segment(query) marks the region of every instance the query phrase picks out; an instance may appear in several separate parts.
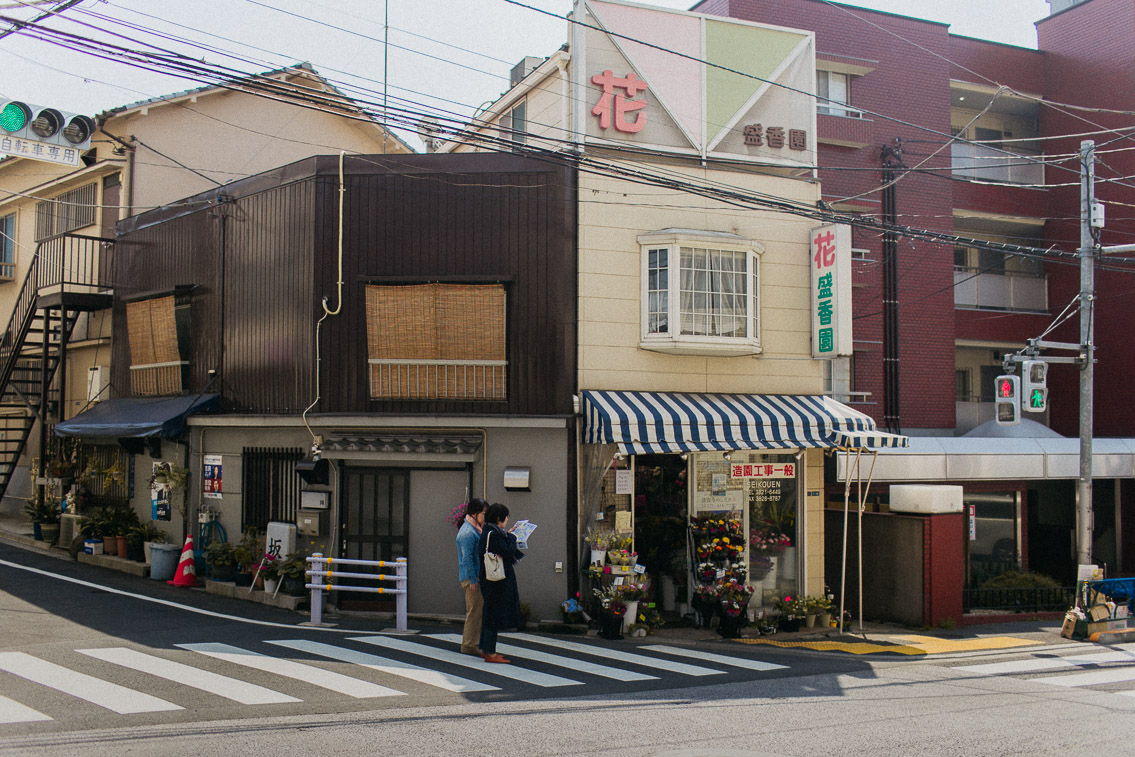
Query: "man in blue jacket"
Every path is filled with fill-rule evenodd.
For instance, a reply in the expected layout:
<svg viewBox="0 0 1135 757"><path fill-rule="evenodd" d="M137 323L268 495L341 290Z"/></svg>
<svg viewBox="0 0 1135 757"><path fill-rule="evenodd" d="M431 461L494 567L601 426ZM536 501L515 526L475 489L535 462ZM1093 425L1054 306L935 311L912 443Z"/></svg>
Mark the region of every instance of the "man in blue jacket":
<svg viewBox="0 0 1135 757"><path fill-rule="evenodd" d="M463 631L461 649L462 653L476 656L481 654L479 647L483 602L479 584L480 561L478 551L487 503L481 499L473 499L467 504L464 519L456 538L459 561L459 580L464 591L466 614Z"/></svg>

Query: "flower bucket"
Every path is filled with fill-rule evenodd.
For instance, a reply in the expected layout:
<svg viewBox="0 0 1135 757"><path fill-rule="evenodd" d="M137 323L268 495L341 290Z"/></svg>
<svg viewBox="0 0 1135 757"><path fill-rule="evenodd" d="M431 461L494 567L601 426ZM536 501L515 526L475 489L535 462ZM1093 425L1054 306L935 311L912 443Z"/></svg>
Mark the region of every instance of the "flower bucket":
<svg viewBox="0 0 1135 757"><path fill-rule="evenodd" d="M623 617L623 623L622 628L623 632L630 632L630 626L637 622L639 600L631 600L626 602L626 611Z"/></svg>

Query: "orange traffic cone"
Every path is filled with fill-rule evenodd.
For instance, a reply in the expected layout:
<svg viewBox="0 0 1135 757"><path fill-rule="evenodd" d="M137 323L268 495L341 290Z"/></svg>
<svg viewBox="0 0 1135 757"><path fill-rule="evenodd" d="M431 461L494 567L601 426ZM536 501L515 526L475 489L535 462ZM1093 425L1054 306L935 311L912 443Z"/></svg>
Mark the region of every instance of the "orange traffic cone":
<svg viewBox="0 0 1135 757"><path fill-rule="evenodd" d="M195 561L193 543L193 537L189 535L186 540L176 572L173 580L166 582L171 585L181 587L194 587L198 585L196 580L195 567Z"/></svg>

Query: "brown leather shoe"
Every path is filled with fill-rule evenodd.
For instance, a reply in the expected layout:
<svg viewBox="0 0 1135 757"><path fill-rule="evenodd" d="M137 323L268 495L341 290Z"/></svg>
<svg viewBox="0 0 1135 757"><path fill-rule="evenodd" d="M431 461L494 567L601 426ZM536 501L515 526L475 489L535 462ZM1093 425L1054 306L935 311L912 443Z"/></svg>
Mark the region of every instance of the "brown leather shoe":
<svg viewBox="0 0 1135 757"><path fill-rule="evenodd" d="M491 663L510 663L510 660L506 659L501 655L496 653L492 654L486 654L482 653L482 656L485 661Z"/></svg>

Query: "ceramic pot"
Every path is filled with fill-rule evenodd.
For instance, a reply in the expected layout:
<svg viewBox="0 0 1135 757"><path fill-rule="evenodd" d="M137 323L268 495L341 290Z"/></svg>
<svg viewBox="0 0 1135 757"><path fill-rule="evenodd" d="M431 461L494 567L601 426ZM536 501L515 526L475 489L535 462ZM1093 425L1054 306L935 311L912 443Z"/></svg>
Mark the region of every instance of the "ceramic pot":
<svg viewBox="0 0 1135 757"><path fill-rule="evenodd" d="M267 594L276 594L279 583L279 578L264 578L264 589Z"/></svg>
<svg viewBox="0 0 1135 757"><path fill-rule="evenodd" d="M55 543L59 536L60 528L59 524L41 524L42 541L50 545Z"/></svg>
<svg viewBox="0 0 1135 757"><path fill-rule="evenodd" d="M128 553L127 542L127 537L124 535L117 535L115 538L115 552L119 558L126 558Z"/></svg>

